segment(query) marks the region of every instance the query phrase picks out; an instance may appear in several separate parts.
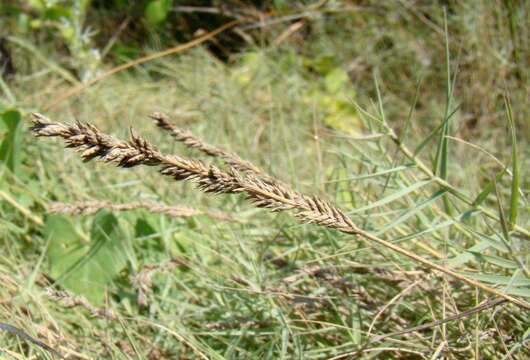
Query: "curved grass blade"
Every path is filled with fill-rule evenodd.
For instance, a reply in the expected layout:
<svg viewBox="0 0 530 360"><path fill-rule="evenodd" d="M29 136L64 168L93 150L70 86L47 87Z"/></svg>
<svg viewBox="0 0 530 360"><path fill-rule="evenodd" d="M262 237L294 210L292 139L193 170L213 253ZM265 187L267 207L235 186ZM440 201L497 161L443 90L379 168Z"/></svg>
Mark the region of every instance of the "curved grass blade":
<svg viewBox="0 0 530 360"><path fill-rule="evenodd" d="M410 193L432 182L429 180L423 180L425 181L420 181L408 187L402 189L393 193L386 197L363 207L352 210L347 214L353 214L361 212L377 207L387 204L405 196Z"/></svg>
<svg viewBox="0 0 530 360"><path fill-rule="evenodd" d="M436 192L430 197L422 202L417 204L415 207L408 211L403 214L396 219L385 226L380 230L376 232L376 235L380 235L402 223L407 220L411 217L419 213L424 208L430 205L447 193L447 190L443 189Z"/></svg>
<svg viewBox="0 0 530 360"><path fill-rule="evenodd" d="M508 169L504 167L504 170L498 173L495 177L495 179L491 180L477 196L473 202L473 207L477 207L481 205L487 198L491 192L495 191L495 184L502 180L503 176L507 173Z"/></svg>
<svg viewBox="0 0 530 360"><path fill-rule="evenodd" d="M511 105L511 104L507 96L505 96L506 114L508 121L510 129L512 145L512 181L511 186L510 209L510 218L509 216L510 228L513 229L516 224L518 212L519 192L518 190L520 181L519 174L519 166L517 154L517 145L516 132Z"/></svg>

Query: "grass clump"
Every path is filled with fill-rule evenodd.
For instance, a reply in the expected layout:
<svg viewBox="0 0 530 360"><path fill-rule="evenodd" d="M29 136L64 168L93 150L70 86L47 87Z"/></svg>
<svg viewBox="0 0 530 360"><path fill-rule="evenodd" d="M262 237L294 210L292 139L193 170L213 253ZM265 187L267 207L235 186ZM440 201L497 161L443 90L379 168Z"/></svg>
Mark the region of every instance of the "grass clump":
<svg viewBox="0 0 530 360"><path fill-rule="evenodd" d="M515 77L506 77L512 107L503 106L504 87L478 88L490 58L473 72L475 57L491 48L498 54L509 54L507 42L476 43L480 52L471 52L469 32L458 25L485 12L447 12L449 42L444 41L443 11L425 6L407 9L400 1L398 17L389 18L368 7L363 13L343 12L310 21L312 38L296 53L280 45L252 46L243 54L223 64L205 48L196 48L176 58L155 60L85 88L80 97L46 108L72 89L58 74L29 66L29 77L12 84L11 95L23 116L38 110L65 124L37 115L34 130L44 135L56 135L80 151L80 156L136 168L125 172L100 163L83 164L72 151L63 151L53 142L35 141L23 122L1 136L21 135L12 147L20 150L1 174L0 229L3 252L0 262L0 322L15 326L69 358L435 358L526 358L528 353L528 226L528 140L525 135L525 111ZM0 347L8 356L53 358L53 354L10 333L0 338ZM512 61L490 65L485 84L496 84ZM139 118L156 107L168 115L155 114L150 118L177 141L152 131L152 124ZM330 17L344 22L344 33L325 25ZM440 61L416 67L420 55ZM428 31L420 26L426 15L436 30ZM276 211L256 210L245 197L259 205ZM467 87L481 91L474 100ZM422 68L424 81L417 85L417 75ZM288 46L301 39L296 32Z"/></svg>

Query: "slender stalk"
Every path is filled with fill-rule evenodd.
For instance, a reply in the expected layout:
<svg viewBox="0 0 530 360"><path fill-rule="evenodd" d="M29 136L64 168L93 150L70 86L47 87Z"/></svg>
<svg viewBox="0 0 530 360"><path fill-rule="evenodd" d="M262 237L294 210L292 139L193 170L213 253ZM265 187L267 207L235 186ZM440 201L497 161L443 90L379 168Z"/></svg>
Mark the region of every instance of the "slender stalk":
<svg viewBox="0 0 530 360"><path fill-rule="evenodd" d="M227 214L216 210L202 210L181 206L169 206L151 202L139 201L122 204L117 204L106 201L91 200L93 201L84 201L72 203L53 202L49 208L50 213L62 214L91 215L103 209L107 209L113 211L128 211L140 209L145 209L152 213L157 213L166 215L173 218L186 218L205 215L217 220L228 221L237 221Z"/></svg>
<svg viewBox="0 0 530 360"><path fill-rule="evenodd" d="M231 168L227 173L212 165L206 165L202 162L174 155L169 156L161 153L145 140L133 134L130 141L121 141L99 131L96 127L79 123L68 125L52 121L39 114L33 114L33 125L31 129L36 136L59 137L65 141L68 147L76 148L85 162L97 158L109 163L114 163L121 167L132 167L142 165L159 167L162 175L169 176L177 180L185 180L193 182L201 191L216 193L243 193L256 206L275 211L295 211L294 215L301 223L312 223L353 235L357 235L381 245L424 265L480 289L505 299L530 311L530 304L522 300L503 293L498 290L466 277L441 265L435 263L401 247L359 228L339 209L320 199L304 195L294 191L283 184L267 182L254 173L242 174Z"/></svg>
<svg viewBox="0 0 530 360"><path fill-rule="evenodd" d="M417 157L413 153L398 137L391 128L387 127L390 137L404 155L416 165L418 169L424 173L429 179L435 182L440 186L446 189L456 197L465 203L470 206L475 206L473 203L473 199L463 192L453 186L447 181L437 176ZM480 205L475 207L488 217L496 221L500 221L500 219L490 210ZM515 224L513 230L523 235L530 240L530 230Z"/></svg>
<svg viewBox="0 0 530 360"><path fill-rule="evenodd" d="M229 166L242 172L255 174L271 183L277 183L278 180L269 175L252 163L243 159L236 154L219 147L206 143L191 133L190 131L182 129L173 124L165 114L158 112L154 112L149 116L155 123L157 127L166 131L177 141L182 143L189 148L197 150L209 156L220 158Z"/></svg>

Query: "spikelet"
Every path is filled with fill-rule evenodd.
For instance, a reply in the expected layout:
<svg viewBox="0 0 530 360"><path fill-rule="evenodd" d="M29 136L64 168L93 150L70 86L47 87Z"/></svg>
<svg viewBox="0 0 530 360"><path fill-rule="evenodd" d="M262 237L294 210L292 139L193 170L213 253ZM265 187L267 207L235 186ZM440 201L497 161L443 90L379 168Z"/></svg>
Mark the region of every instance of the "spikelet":
<svg viewBox="0 0 530 360"><path fill-rule="evenodd" d="M356 233L356 228L349 218L339 209L320 199L303 195L278 182L272 182L262 178L255 172L243 174L232 168L225 172L212 165L207 165L199 161L185 158L175 155L165 155L161 153L147 141L133 134L130 141L122 141L103 133L94 126L77 123L70 125L54 122L39 114L33 114L33 125L31 129L36 136L58 137L63 138L68 147L76 148L85 162L97 158L105 162L114 163L121 167L132 167L141 165L158 166L162 175L171 177L177 181L189 181L195 184L197 188L204 192L221 194L242 193L256 206L274 211L283 211L292 210L298 220L304 223L313 223L348 233Z"/></svg>

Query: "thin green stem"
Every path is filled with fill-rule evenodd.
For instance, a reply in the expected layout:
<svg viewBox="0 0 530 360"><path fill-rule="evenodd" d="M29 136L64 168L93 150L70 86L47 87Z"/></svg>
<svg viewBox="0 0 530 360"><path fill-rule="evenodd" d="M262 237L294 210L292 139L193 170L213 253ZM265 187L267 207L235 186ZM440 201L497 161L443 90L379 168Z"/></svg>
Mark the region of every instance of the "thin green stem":
<svg viewBox="0 0 530 360"><path fill-rule="evenodd" d="M391 128L387 127L390 137L397 146L400 151L417 166L417 168L421 171L430 179L442 187L446 189L458 199L470 206L474 206L473 201L469 196L453 186L447 181L437 176L417 157L413 153L404 143L400 141L398 137ZM489 218L497 221L501 220L492 211L480 205L476 206L476 208ZM517 232L523 235L530 240L530 230L524 228L515 224L513 227L513 231Z"/></svg>

